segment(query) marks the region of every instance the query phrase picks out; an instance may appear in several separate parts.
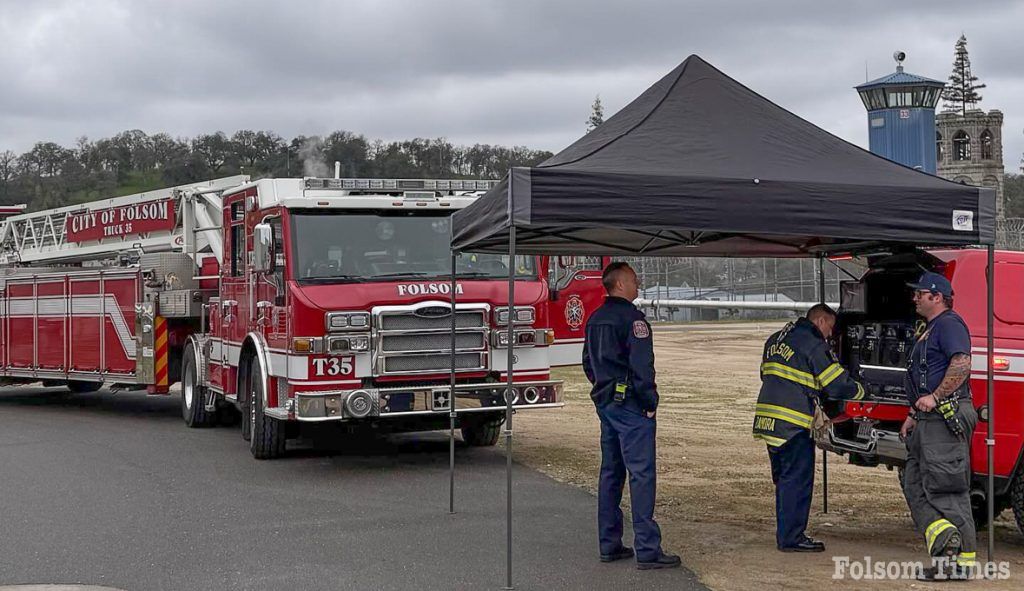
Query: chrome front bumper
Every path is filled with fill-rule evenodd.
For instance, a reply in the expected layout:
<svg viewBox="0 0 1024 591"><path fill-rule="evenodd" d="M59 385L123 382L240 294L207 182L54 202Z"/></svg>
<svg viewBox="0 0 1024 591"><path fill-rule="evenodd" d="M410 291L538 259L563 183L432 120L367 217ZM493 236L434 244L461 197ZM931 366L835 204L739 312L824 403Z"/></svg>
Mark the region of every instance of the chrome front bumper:
<svg viewBox="0 0 1024 591"><path fill-rule="evenodd" d="M268 408L265 414L279 419L309 422L357 420L362 419L384 419L392 417L431 416L442 416L450 413L450 388L446 385L436 385L327 391L297 392L292 402L291 412L285 408ZM501 383L456 384L455 409L456 414L500 411L506 408L505 391L507 386ZM513 408L517 410L563 407L563 381L542 381L520 382L514 383Z"/></svg>

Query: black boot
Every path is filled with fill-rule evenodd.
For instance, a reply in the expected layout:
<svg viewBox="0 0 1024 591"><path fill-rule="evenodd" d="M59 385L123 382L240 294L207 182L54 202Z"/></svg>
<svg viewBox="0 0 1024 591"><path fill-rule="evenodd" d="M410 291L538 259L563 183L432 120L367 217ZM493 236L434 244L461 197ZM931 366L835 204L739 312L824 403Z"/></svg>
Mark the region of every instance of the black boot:
<svg viewBox="0 0 1024 591"><path fill-rule="evenodd" d="M600 562L611 562L623 559L634 557L634 550L629 547L622 546L618 551L608 554L600 554Z"/></svg>
<svg viewBox="0 0 1024 591"><path fill-rule="evenodd" d="M637 568L640 570L647 570L679 567L681 564L681 558L677 555L662 553L653 561L637 561Z"/></svg>
<svg viewBox="0 0 1024 591"><path fill-rule="evenodd" d="M783 552L825 552L825 546L823 542L805 536L802 542L792 546L779 546L778 549Z"/></svg>

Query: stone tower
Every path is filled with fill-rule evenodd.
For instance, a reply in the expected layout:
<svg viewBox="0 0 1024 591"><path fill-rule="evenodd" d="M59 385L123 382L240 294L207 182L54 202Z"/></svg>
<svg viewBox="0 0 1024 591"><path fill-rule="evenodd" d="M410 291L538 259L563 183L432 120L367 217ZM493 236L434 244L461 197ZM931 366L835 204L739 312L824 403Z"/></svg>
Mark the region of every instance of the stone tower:
<svg viewBox="0 0 1024 591"><path fill-rule="evenodd" d="M1004 172L1002 142L1003 112L994 109L987 113L976 108L965 112L944 112L936 115L936 150L937 174L943 178L976 186L990 187L996 190L997 219L1003 217L1003 194Z"/></svg>

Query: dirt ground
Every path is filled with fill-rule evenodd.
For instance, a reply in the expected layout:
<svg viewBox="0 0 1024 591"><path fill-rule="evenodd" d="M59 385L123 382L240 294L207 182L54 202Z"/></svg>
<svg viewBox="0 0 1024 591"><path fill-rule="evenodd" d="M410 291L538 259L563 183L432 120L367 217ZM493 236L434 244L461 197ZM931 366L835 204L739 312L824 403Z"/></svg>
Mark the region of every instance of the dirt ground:
<svg viewBox="0 0 1024 591"><path fill-rule="evenodd" d="M757 368L764 339L782 324L756 324L660 326L655 329L656 363L661 400L658 416L658 501L656 513L667 550L677 552L708 587L717 590L817 589L825 585L835 588L933 589L944 586L907 581L833 580L834 557L847 556L854 560L916 561L925 559L922 539L915 532L894 471L848 465L844 457L829 454L829 513L822 513L821 463L819 459L809 533L828 544L824 554L780 554L774 547L774 500L765 445L751 437L750 429L759 383ZM598 423L582 371L577 367L559 371L556 377L566 380L566 408L554 412L518 413L515 424L515 459L552 476L595 493L600 460ZM997 561L1010 561L1010 579L969 583L976 589L1020 589L1024 573L1024 536L1017 530L1009 509L996 521ZM987 530L979 531L979 559L986 557Z"/></svg>

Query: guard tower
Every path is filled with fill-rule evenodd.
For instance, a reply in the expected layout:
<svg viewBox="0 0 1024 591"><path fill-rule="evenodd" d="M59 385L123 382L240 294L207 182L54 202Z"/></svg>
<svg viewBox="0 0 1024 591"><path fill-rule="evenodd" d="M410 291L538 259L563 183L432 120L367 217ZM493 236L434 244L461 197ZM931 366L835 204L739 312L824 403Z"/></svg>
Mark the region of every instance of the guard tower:
<svg viewBox="0 0 1024 591"><path fill-rule="evenodd" d="M893 56L897 63L896 72L855 87L868 111L870 151L891 160L936 175L936 136L935 109L945 83L905 72L902 63L907 56L903 51L896 51Z"/></svg>

